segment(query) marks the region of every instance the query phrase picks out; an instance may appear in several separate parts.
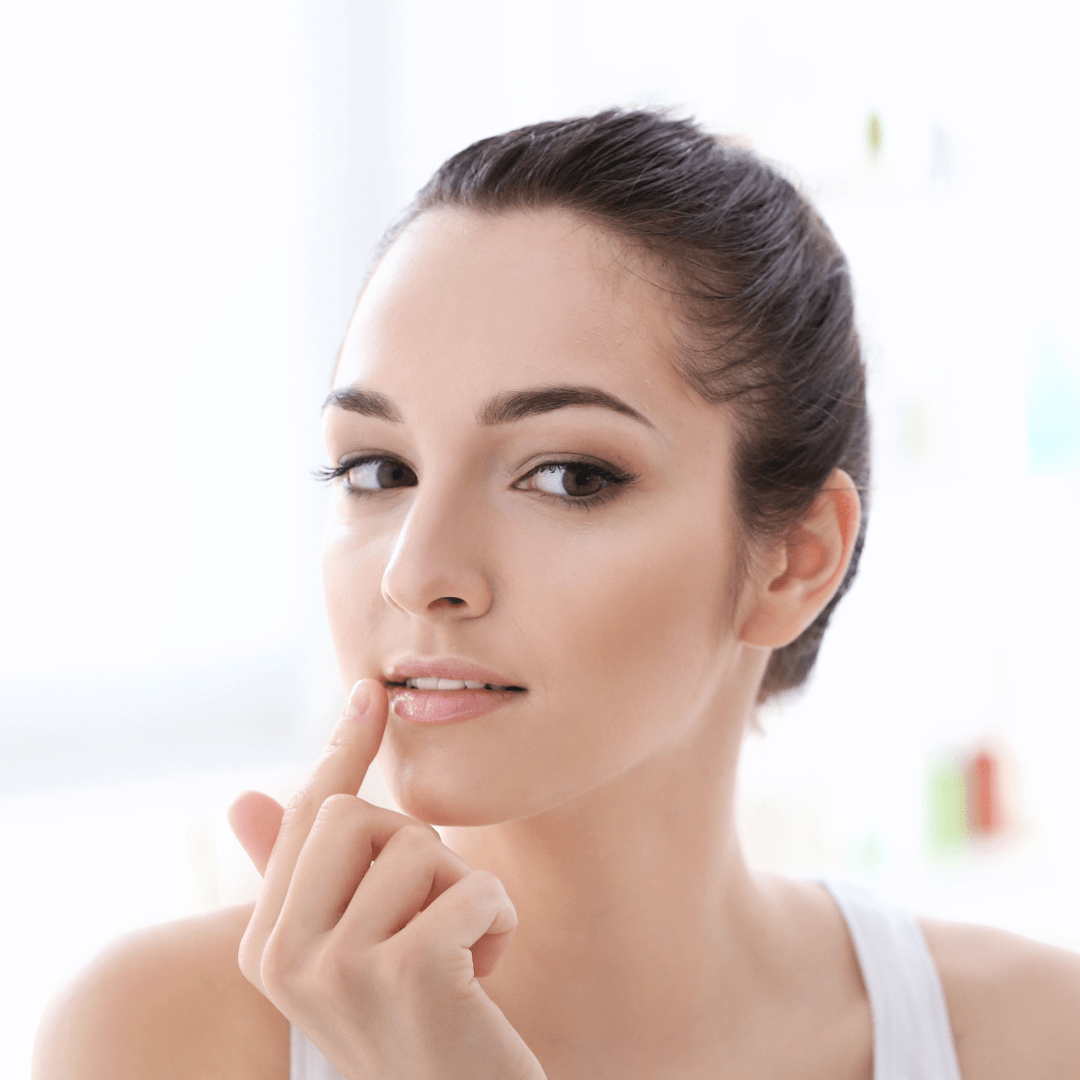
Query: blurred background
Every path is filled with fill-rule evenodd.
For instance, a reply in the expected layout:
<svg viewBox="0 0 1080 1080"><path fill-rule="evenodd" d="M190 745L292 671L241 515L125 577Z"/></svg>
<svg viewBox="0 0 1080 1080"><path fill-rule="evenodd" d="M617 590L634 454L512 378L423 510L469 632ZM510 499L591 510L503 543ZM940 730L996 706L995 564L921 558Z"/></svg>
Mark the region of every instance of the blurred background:
<svg viewBox="0 0 1080 1080"><path fill-rule="evenodd" d="M226 804L248 786L286 797L305 774L341 703L321 610L318 553L324 495L309 475L323 460L317 421L332 362L376 238L444 157L478 138L526 123L621 105L671 105L777 161L815 200L852 261L875 420L873 507L862 573L829 632L812 686L801 699L770 711L747 744L739 811L753 861L793 873L852 876L928 914L997 924L1057 944L1080 948L1080 814L1073 802L1080 745L1079 665L1080 387L1076 10L1062 3L729 3L581 0L515 5L482 0L195 0L164 2L44 0L6 6L0 18L0 305L0 496L0 836L5 882L0 901L0 1033L5 1075L25 1074L35 1022L49 994L119 932L253 896L257 880L223 820Z"/></svg>

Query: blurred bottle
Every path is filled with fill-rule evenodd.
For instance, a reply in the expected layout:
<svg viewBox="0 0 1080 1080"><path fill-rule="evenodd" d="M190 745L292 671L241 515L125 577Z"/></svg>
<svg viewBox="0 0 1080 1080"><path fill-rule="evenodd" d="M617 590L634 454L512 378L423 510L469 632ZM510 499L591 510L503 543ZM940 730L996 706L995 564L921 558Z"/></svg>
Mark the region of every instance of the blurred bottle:
<svg viewBox="0 0 1080 1080"><path fill-rule="evenodd" d="M967 780L967 817L970 834L977 836L991 836L1001 832L1003 823L1001 788L1002 771L998 758L986 749L973 756L969 764Z"/></svg>
<svg viewBox="0 0 1080 1080"><path fill-rule="evenodd" d="M987 742L963 752L937 756L929 762L926 777L926 841L931 854L938 857L950 856L969 849L977 842L1009 834L1016 819L1011 809L1015 801L1014 792L1015 763L1006 747L995 740Z"/></svg>
<svg viewBox="0 0 1080 1080"><path fill-rule="evenodd" d="M963 760L951 755L935 758L928 766L926 780L926 840L932 855L946 857L964 847L970 838L967 809L967 778Z"/></svg>

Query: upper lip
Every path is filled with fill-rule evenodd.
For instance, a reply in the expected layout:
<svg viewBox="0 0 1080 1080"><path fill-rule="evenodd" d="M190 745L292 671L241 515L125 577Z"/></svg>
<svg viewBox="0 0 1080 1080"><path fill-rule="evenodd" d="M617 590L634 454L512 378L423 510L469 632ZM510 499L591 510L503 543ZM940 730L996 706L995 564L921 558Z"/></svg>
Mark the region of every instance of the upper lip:
<svg viewBox="0 0 1080 1080"><path fill-rule="evenodd" d="M509 677L470 661L452 657L440 658L411 657L398 660L385 670L386 682L402 682L410 678L437 677L446 679L474 681L500 686L516 686L524 688L520 683Z"/></svg>

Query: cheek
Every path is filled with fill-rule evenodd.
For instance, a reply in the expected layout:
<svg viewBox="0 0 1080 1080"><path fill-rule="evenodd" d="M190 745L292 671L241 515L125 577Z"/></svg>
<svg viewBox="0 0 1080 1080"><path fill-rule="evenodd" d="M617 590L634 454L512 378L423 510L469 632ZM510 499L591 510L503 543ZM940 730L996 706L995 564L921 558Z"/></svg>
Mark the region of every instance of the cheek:
<svg viewBox="0 0 1080 1080"><path fill-rule="evenodd" d="M540 551L535 556L537 586L526 605L515 604L519 616L543 642L544 674L551 677L552 700L589 715L588 736L633 752L628 740L635 729L647 741L674 735L714 675L726 645L733 641L727 598L733 567L732 547L717 520L702 508L683 508L669 513L640 515L647 528L596 531L543 563ZM573 687L572 699L562 692Z"/></svg>
<svg viewBox="0 0 1080 1080"><path fill-rule="evenodd" d="M356 530L339 521L331 521L324 535L323 558L323 581L328 622L343 681L349 683L372 673L365 668L374 658L371 647L372 636L386 616L386 602L382 599L380 585L388 556L380 543L360 537Z"/></svg>

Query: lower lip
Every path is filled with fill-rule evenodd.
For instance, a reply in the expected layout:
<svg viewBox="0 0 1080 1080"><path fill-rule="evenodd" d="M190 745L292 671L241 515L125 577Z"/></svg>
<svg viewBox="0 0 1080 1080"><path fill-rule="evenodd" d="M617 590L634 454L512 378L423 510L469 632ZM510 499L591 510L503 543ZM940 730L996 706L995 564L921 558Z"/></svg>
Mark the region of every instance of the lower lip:
<svg viewBox="0 0 1080 1080"><path fill-rule="evenodd" d="M521 691L500 691L465 689L461 690L423 690L401 687L387 686L390 708L401 719L416 723L429 724L439 724L459 722L491 712L508 704L514 699L524 696Z"/></svg>

